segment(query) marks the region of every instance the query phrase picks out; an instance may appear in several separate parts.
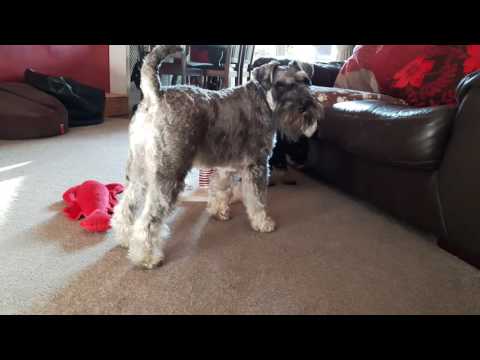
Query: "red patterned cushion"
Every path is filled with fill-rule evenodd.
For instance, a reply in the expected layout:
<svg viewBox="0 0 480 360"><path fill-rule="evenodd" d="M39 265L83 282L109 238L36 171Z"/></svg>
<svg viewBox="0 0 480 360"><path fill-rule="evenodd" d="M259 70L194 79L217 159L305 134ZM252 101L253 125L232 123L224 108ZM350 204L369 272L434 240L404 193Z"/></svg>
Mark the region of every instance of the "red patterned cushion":
<svg viewBox="0 0 480 360"><path fill-rule="evenodd" d="M465 75L480 69L480 45L361 45L356 47L352 56L347 60L336 79L335 86L338 87L380 93L403 99L411 106L431 106L456 103L455 94L455 89L458 83Z"/></svg>

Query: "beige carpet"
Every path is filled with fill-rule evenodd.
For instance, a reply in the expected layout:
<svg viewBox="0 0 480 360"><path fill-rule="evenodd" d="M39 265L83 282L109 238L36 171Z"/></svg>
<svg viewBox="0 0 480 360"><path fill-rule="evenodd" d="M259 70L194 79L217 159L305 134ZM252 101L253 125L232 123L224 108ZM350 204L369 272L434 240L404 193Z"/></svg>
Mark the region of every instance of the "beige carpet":
<svg viewBox="0 0 480 360"><path fill-rule="evenodd" d="M116 247L110 234L88 234L61 214L61 193L70 186L91 178L106 182L123 180L123 171L127 153L127 119L112 119L99 126L74 129L64 137L18 142L0 141L0 313L83 314L480 314L480 272L437 247L432 240L322 184L298 174L299 187L274 187L270 192L271 213L278 223L279 229L271 234L259 234L250 230L241 204L234 205L234 220L224 223L209 219L201 203L184 204L176 213L172 239L167 250L167 262L163 267L148 272L134 268L127 260L125 251Z"/></svg>

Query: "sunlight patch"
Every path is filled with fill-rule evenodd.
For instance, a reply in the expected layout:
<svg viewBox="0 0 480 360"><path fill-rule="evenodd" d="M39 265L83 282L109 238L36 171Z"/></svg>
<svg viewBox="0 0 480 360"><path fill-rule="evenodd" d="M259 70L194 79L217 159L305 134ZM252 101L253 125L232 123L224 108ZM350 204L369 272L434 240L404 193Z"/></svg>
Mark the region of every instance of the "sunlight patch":
<svg viewBox="0 0 480 360"><path fill-rule="evenodd" d="M0 172L2 172L17 168L30 164L33 161L26 161L28 162L19 163L17 164L4 167L0 167Z"/></svg>
<svg viewBox="0 0 480 360"><path fill-rule="evenodd" d="M18 194L18 189L26 177L22 176L11 179L0 181L0 194L3 194L0 198L0 225L3 225L6 219L8 211L10 208L13 202L16 198Z"/></svg>

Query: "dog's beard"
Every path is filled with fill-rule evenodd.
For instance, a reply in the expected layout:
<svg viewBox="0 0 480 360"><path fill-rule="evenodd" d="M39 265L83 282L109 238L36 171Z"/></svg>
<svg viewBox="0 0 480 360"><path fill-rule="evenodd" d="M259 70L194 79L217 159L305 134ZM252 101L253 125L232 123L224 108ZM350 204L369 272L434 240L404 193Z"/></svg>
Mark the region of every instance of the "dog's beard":
<svg viewBox="0 0 480 360"><path fill-rule="evenodd" d="M283 136L285 136L288 140L293 142L297 141L303 134L302 130L303 122L303 117L301 114L289 112L281 113L277 113L277 121L279 129Z"/></svg>
<svg viewBox="0 0 480 360"><path fill-rule="evenodd" d="M315 132L317 128L317 123L323 116L323 111L319 108L313 107L302 113L279 109L274 112L274 118L281 133L290 141L296 142L303 136L311 137Z"/></svg>
<svg viewBox="0 0 480 360"><path fill-rule="evenodd" d="M303 134L307 137L309 138L313 136L313 135L316 131L318 126L317 121L314 121L313 124L310 125L304 129L303 130Z"/></svg>

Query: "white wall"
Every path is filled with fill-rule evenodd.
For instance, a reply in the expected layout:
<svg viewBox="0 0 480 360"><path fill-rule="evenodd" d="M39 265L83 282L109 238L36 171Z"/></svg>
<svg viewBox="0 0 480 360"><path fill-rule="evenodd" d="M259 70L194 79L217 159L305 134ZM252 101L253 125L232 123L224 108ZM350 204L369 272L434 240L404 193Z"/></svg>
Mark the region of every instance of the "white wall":
<svg viewBox="0 0 480 360"><path fill-rule="evenodd" d="M330 61L334 59L332 52L335 47L334 45L256 45L254 58L265 57L280 57L295 58L295 59L307 62L322 61Z"/></svg>
<svg viewBox="0 0 480 360"><path fill-rule="evenodd" d="M120 94L127 94L127 87L128 83L127 78L127 45L109 45L109 51L110 73L110 92Z"/></svg>

